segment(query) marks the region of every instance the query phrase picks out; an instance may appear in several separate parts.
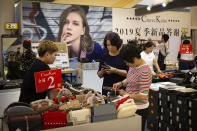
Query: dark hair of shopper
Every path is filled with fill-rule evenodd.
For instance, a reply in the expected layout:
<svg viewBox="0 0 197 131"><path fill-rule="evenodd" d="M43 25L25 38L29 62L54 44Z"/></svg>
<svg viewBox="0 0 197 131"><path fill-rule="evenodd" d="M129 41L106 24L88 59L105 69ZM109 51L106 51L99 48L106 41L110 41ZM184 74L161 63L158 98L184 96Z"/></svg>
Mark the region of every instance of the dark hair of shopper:
<svg viewBox="0 0 197 131"><path fill-rule="evenodd" d="M144 51L147 47L148 48L153 46L156 47L154 43L150 41L148 42L144 45Z"/></svg>
<svg viewBox="0 0 197 131"><path fill-rule="evenodd" d="M183 44L190 44L190 41L189 40L185 40L184 39Z"/></svg>
<svg viewBox="0 0 197 131"><path fill-rule="evenodd" d="M169 35L167 34L163 34L162 37L165 42L167 42L169 39Z"/></svg>
<svg viewBox="0 0 197 131"><path fill-rule="evenodd" d="M138 45L138 41L136 40L129 40L128 43L129 44L137 46Z"/></svg>
<svg viewBox="0 0 197 131"><path fill-rule="evenodd" d="M123 42L121 38L120 40L120 36L116 33L114 32L110 32L108 33L107 33L104 39L104 47L107 48L107 40L109 40L110 41L112 46L116 46L118 50L120 47L121 47Z"/></svg>
<svg viewBox="0 0 197 131"><path fill-rule="evenodd" d="M41 42L40 43L38 47L38 51L39 57L43 57L45 54L47 52L51 54L58 51L58 48L56 44L52 41L48 40L45 40Z"/></svg>
<svg viewBox="0 0 197 131"><path fill-rule="evenodd" d="M128 44L124 44L126 45L123 45L120 51L120 58L124 61L131 63L134 63L134 58L136 58L140 59L141 58L140 53L140 49L138 48L134 45Z"/></svg>
<svg viewBox="0 0 197 131"><path fill-rule="evenodd" d="M31 41L29 40L24 40L23 45L24 48L29 50L30 48L31 50Z"/></svg>

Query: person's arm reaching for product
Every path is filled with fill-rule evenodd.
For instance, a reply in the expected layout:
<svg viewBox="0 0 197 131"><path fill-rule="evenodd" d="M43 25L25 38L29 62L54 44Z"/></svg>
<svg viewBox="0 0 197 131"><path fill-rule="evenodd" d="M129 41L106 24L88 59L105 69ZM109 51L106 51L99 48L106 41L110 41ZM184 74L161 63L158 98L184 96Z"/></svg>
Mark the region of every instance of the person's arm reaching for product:
<svg viewBox="0 0 197 131"><path fill-rule="evenodd" d="M121 87L125 87L127 84L127 79L123 80L123 81L113 84L113 89L116 90L117 90Z"/></svg>
<svg viewBox="0 0 197 131"><path fill-rule="evenodd" d="M161 71L156 59L154 57L153 62L153 64L157 70L159 72L157 73L162 73L162 71Z"/></svg>

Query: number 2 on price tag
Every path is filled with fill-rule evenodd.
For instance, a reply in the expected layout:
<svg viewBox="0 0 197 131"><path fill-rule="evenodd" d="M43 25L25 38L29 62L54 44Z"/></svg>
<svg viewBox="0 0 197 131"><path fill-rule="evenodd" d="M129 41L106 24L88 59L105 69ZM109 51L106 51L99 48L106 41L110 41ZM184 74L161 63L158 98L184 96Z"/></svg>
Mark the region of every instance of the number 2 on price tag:
<svg viewBox="0 0 197 131"><path fill-rule="evenodd" d="M47 79L50 80L51 78L51 82L48 88L49 89L53 89L55 86L54 81L54 77L51 76ZM52 84L53 84L53 85L52 86Z"/></svg>

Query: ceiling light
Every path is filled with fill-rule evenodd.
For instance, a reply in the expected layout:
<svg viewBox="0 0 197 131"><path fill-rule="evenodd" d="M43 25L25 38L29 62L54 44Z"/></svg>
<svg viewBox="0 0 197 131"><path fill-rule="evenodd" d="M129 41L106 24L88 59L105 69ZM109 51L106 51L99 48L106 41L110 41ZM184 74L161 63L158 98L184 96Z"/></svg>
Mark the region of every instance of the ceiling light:
<svg viewBox="0 0 197 131"><path fill-rule="evenodd" d="M15 2L14 7L17 7L18 5L18 3L16 3Z"/></svg>
<svg viewBox="0 0 197 131"><path fill-rule="evenodd" d="M152 8L152 4L150 4L147 8L147 9L149 12Z"/></svg>
<svg viewBox="0 0 197 131"><path fill-rule="evenodd" d="M167 2L163 2L162 5L164 7L168 6L167 5Z"/></svg>

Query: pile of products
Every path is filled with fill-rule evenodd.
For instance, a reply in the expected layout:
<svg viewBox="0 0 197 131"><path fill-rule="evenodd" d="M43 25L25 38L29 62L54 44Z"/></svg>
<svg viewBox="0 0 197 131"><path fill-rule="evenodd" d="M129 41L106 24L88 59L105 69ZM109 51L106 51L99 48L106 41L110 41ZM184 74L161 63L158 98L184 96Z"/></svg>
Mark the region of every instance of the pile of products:
<svg viewBox="0 0 197 131"><path fill-rule="evenodd" d="M74 87L70 84L66 82L63 89L57 89L57 95L52 99L44 99L32 102L28 104L17 102L11 104L5 109L4 114L4 119L7 124L10 131L18 129L23 130L35 130L48 129L62 127L71 126L88 123L109 120L120 118L128 117L134 115L137 109L137 108L133 100L128 95L122 96L103 96L98 92L92 89L80 87Z"/></svg>

